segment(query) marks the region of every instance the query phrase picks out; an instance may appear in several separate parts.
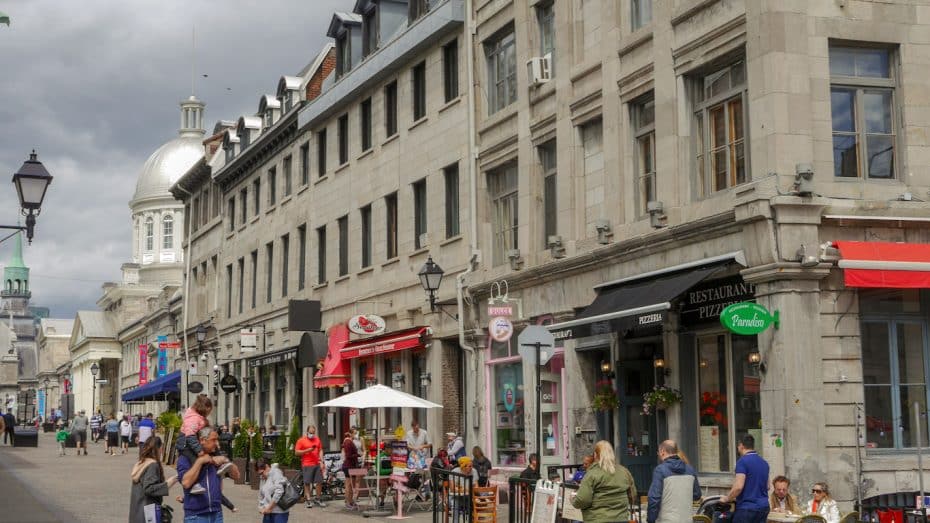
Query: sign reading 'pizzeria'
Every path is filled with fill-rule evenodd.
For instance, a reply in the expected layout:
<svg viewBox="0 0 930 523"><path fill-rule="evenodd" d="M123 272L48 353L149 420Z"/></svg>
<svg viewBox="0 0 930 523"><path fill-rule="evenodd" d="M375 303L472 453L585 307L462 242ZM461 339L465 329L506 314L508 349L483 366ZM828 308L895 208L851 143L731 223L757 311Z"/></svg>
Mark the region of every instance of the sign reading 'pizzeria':
<svg viewBox="0 0 930 523"><path fill-rule="evenodd" d="M732 332L742 335L752 335L760 333L764 331L770 326L774 324L777 329L779 325L779 315L777 310L771 313L763 306L753 302L741 302L730 305L723 309L720 315L720 320L722 325Z"/></svg>

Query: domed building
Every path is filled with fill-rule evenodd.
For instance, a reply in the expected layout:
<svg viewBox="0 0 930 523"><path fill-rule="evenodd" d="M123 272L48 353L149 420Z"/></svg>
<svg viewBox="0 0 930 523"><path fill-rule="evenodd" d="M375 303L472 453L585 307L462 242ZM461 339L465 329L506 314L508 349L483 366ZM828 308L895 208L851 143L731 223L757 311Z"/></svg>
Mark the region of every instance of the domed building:
<svg viewBox="0 0 930 523"><path fill-rule="evenodd" d="M177 365L178 351L169 349L167 357L160 361L158 344L175 342L175 330L181 310L181 289L184 278L184 206L169 193L169 188L204 155L203 103L193 95L180 103L181 115L179 134L155 150L143 164L130 203L132 226L131 261L122 265L121 282L104 284L97 311L77 311L69 346L71 365L67 371L74 394L62 394L65 415L76 410L137 413L160 407L144 403L128 404L121 401L121 391L161 378Z"/></svg>

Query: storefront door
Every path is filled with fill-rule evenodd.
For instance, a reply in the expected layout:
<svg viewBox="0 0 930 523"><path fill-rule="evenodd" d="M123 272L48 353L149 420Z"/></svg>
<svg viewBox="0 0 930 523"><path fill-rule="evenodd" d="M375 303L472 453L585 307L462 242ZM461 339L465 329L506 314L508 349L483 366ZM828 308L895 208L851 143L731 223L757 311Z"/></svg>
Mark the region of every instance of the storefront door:
<svg viewBox="0 0 930 523"><path fill-rule="evenodd" d="M619 435L616 452L622 464L629 469L633 476L639 492L646 492L650 484L652 472L657 463L657 430L656 415L642 416L643 394L652 389L655 383L653 360L633 360L620 362L617 370L618 374L620 397Z"/></svg>

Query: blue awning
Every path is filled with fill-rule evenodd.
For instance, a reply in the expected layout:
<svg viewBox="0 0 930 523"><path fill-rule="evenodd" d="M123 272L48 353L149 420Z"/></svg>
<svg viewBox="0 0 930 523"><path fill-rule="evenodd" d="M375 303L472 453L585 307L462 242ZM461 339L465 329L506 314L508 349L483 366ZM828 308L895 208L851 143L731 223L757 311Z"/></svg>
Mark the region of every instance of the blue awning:
<svg viewBox="0 0 930 523"><path fill-rule="evenodd" d="M180 393L181 371L178 370L123 394L122 401L136 401L156 399L162 399L156 397L165 395L169 393Z"/></svg>

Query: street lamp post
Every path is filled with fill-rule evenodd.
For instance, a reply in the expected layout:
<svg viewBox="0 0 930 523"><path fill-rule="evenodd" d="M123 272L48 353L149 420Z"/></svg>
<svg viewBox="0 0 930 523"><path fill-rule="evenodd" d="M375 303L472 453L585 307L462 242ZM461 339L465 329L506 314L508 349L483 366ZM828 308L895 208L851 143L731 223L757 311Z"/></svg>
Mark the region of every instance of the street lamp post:
<svg viewBox="0 0 930 523"><path fill-rule="evenodd" d="M50 401L49 400L48 391L50 380L46 377L43 382L44 386L44 392L45 400L44 411L42 414L44 420L47 420Z"/></svg>
<svg viewBox="0 0 930 523"><path fill-rule="evenodd" d="M95 397L96 381L97 381L96 377L99 371L99 365L95 362L90 366L90 371L92 375L92 399L91 412L92 416L95 411L94 404L95 406Z"/></svg>
<svg viewBox="0 0 930 523"><path fill-rule="evenodd" d="M443 269L432 260L431 256L428 256L428 259L418 273L421 285L424 291L428 293L431 311L435 312L437 307L435 295L439 288L444 274Z"/></svg>
<svg viewBox="0 0 930 523"><path fill-rule="evenodd" d="M37 158L37 154L34 149L29 158L13 176L13 182L16 187L22 213L26 218L26 225L0 225L0 229L11 229L19 231L25 231L27 239L30 245L33 237L36 218L40 213L47 188L53 178Z"/></svg>

